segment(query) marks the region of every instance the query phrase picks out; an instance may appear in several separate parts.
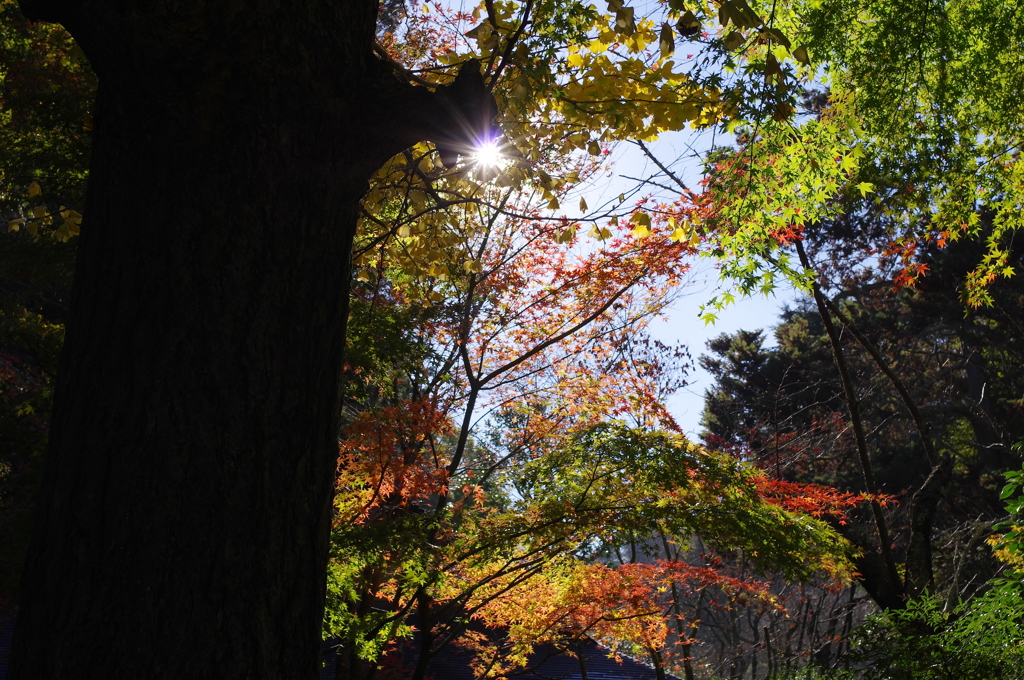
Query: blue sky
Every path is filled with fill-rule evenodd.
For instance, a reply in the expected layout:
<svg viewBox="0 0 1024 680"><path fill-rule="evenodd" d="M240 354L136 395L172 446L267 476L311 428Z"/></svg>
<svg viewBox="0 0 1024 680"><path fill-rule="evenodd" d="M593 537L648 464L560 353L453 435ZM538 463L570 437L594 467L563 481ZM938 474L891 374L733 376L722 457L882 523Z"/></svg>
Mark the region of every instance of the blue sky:
<svg viewBox="0 0 1024 680"><path fill-rule="evenodd" d="M686 343L695 363L700 355L706 352L706 341L720 334L744 330L770 329L778 323L780 311L787 305L792 305L799 294L795 289L780 286L774 296L741 299L720 313L714 325L707 325L698 316L701 306L716 294L722 285L708 259L695 263L695 284L688 287L667 314L667 320L658 320L652 324L652 334L659 340ZM698 190L702 172L701 158L712 146L730 143L731 137L710 131L667 134L647 145L653 154L690 188ZM592 207L602 204L601 196L615 196L619 193L627 193L638 185L635 178L647 179L664 184L672 184L634 144L620 143L613 148L611 176L584 188L582 193ZM709 375L696 365L688 377L690 384L671 399L669 405L678 423L688 435L699 434L704 391L712 384ZM770 331L766 335L766 346L774 345L774 335Z"/></svg>
<svg viewBox="0 0 1024 680"><path fill-rule="evenodd" d="M770 329L778 323L782 308L796 299L797 292L792 289L780 289L774 297L743 298L720 313L714 325L706 325L698 316L700 306L715 293L716 274L711 270L708 275L709 283L705 286L694 286L693 292L680 299L669 312L667 320L656 321L651 327L653 336L663 341L682 341L687 345L695 363L700 355L707 352L705 344L709 339L723 333L731 333L741 330ZM703 406L704 391L711 386L711 377L696 364L693 370L687 377L689 384L670 400L669 405L674 417L685 432L695 438L700 430L699 422ZM765 346L774 346L774 335L768 331Z"/></svg>

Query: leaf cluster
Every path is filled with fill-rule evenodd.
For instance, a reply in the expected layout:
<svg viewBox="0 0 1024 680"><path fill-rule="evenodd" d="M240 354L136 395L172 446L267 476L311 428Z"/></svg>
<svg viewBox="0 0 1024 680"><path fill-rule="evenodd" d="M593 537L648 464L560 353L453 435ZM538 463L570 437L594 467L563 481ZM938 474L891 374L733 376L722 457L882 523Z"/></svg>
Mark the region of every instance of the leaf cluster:
<svg viewBox="0 0 1024 680"><path fill-rule="evenodd" d="M1021 616L1019 591L994 590L948 610L944 609L940 598L929 597L910 603L904 611L888 611L871 617L854 635L854 658L867 667L865 671L854 673L854 677L885 677L897 680L944 680L949 679L996 680L1016 677L1024 659L1024 621Z"/></svg>

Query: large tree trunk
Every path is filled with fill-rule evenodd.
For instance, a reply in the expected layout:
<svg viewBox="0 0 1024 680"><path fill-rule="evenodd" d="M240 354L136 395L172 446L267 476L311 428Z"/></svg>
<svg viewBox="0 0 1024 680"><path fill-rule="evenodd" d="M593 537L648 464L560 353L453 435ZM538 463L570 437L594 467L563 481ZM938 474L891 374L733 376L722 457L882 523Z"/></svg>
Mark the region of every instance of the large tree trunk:
<svg viewBox="0 0 1024 680"><path fill-rule="evenodd" d="M453 102L399 81L372 55L376 0L264 2L87 2L40 0L23 4L29 17L63 23L80 42L100 77L92 167L66 343L60 369L45 476L14 641L11 680L89 679L314 678L317 674L339 411L338 385L345 333L350 250L358 204L370 174L388 157L433 132L410 115L440 121Z"/></svg>

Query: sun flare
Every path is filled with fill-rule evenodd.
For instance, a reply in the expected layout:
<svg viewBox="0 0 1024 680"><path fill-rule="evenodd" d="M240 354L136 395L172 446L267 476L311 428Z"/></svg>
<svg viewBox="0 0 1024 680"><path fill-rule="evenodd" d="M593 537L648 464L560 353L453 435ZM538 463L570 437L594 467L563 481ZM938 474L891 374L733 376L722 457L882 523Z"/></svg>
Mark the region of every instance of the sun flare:
<svg viewBox="0 0 1024 680"><path fill-rule="evenodd" d="M506 160L501 151L501 146L494 140L479 144L472 156L473 162L481 167L490 168L496 168L502 165Z"/></svg>

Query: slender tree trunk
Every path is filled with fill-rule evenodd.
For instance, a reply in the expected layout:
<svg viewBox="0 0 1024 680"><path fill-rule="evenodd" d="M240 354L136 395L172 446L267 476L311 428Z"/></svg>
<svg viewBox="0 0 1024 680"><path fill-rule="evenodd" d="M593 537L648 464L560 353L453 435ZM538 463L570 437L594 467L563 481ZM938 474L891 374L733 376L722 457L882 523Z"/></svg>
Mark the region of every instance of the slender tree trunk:
<svg viewBox="0 0 1024 680"><path fill-rule="evenodd" d="M952 465L948 456L940 456L935 450L926 422L903 382L891 368L874 345L857 328L835 303L822 293L821 298L826 306L856 338L873 359L876 365L887 377L902 399L915 424L932 469L924 484L913 495L911 503L911 521L909 545L906 561L906 591L909 598L916 598L933 585L931 542L932 527L939 503L943 500L952 470Z"/></svg>
<svg viewBox="0 0 1024 680"><path fill-rule="evenodd" d="M350 251L358 205L371 173L385 160L417 140L430 138L453 107L451 99L402 83L372 55L376 1L272 3L26 0L22 5L29 18L63 22L85 50L100 78L91 173L66 341L61 361L43 489L25 577L10 671L11 680L313 678L317 675L339 412L339 379L345 336Z"/></svg>
<svg viewBox="0 0 1024 680"><path fill-rule="evenodd" d="M847 367L838 333L833 323L822 292L818 283L814 281L812 291L821 318L829 339L837 369L840 376L855 438L857 452L866 490L869 494L878 494L880 490L875 482L859 406L852 380ZM885 566L885 574L889 582L887 590L894 594L897 602L905 599L904 585L899 573L892 550L892 542L880 502L873 498L869 503L876 529L880 556ZM807 270L811 270L811 265L800 240L796 240L795 245L802 266ZM884 606L889 606L880 602Z"/></svg>
<svg viewBox="0 0 1024 680"><path fill-rule="evenodd" d="M335 657L334 680L360 680L358 669L358 659L353 648L347 646L335 648Z"/></svg>
<svg viewBox="0 0 1024 680"><path fill-rule="evenodd" d="M849 636L853 627L853 619L854 609L856 605L856 592L857 584L852 582L849 588L850 595L845 614L844 628L841 637L838 654L843 660L845 669L849 669L850 663L850 659L849 655L851 647L851 643Z"/></svg>
<svg viewBox="0 0 1024 680"><path fill-rule="evenodd" d="M581 680L590 680L586 662L586 651L582 639L577 642L577 657L580 670L580 674Z"/></svg>
<svg viewBox="0 0 1024 680"><path fill-rule="evenodd" d="M665 668L665 660L660 650L653 648L648 648L648 652L651 658L654 668L656 676L656 680L667 680L667 674Z"/></svg>
<svg viewBox="0 0 1024 680"><path fill-rule="evenodd" d="M939 504L945 499L947 488L952 472L951 460L943 459L939 464L935 465L925 482L913 495L910 503L911 517L910 537L905 564L907 596L912 599L920 597L933 586L932 549L932 531Z"/></svg>
<svg viewBox="0 0 1024 680"><path fill-rule="evenodd" d="M979 470L979 474L1001 469L1012 462L1007 460L996 429L993 424L991 385L984 357L971 342L966 328L962 328L959 334L964 356L964 367L971 424L974 434L978 456L976 466Z"/></svg>
<svg viewBox="0 0 1024 680"><path fill-rule="evenodd" d="M420 647L415 667L409 680L424 680L432 657L432 649L436 638L433 633L433 621L430 615L430 598L421 590L417 596L418 604L418 635Z"/></svg>

